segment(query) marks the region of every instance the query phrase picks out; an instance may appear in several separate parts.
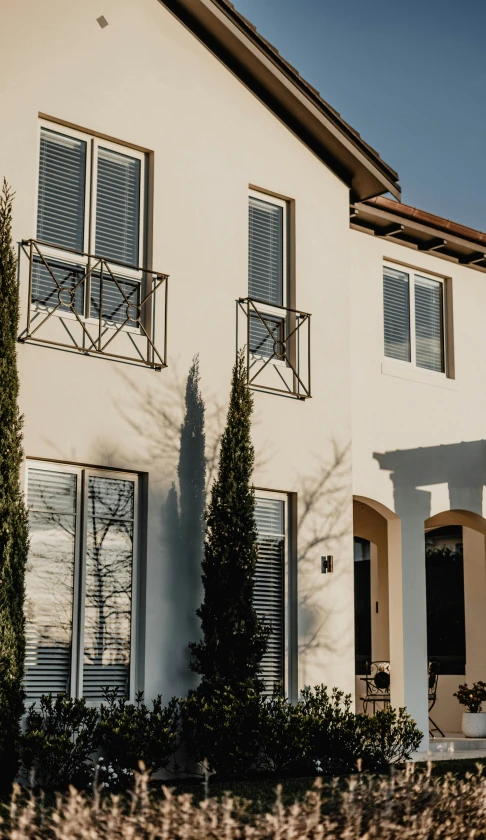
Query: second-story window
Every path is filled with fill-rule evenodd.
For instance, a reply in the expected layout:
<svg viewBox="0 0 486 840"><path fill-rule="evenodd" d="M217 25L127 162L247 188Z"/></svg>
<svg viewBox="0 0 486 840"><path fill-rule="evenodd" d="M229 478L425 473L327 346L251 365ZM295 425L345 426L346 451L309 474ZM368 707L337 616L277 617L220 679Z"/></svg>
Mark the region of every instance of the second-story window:
<svg viewBox="0 0 486 840"><path fill-rule="evenodd" d="M264 305L258 307L260 314L252 313L250 320L250 350L255 356L267 357L283 355L283 346L285 323L280 307L288 306L287 295L287 203L252 191L249 198L249 297Z"/></svg>
<svg viewBox="0 0 486 840"><path fill-rule="evenodd" d="M385 265L383 273L384 315L384 348L386 357L401 362L409 363L420 368L445 374L444 286L443 281L418 271Z"/></svg>
<svg viewBox="0 0 486 840"><path fill-rule="evenodd" d="M33 266L32 301L37 305L49 308L58 307L64 314L74 307L75 312L88 318L99 318L101 266L88 273L89 283L85 279L90 253L110 262L103 275L102 314L105 321L115 324L131 325L126 315L128 303L137 306L141 298L139 266L143 266L145 155L136 151L77 131L42 125L40 143L37 226L37 239L50 247L49 271L40 258ZM59 300L59 287L50 272L51 270L65 291Z"/></svg>

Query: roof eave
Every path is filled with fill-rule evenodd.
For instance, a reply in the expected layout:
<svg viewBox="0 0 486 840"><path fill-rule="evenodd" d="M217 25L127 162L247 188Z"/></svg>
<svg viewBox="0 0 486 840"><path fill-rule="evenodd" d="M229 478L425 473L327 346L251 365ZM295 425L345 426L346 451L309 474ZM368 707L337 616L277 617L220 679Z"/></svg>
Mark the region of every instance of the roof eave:
<svg viewBox="0 0 486 840"><path fill-rule="evenodd" d="M363 200L388 192L399 199L400 191L397 174L374 153L332 109L323 102L310 88L266 43L239 14L219 0L159 0L201 41L327 165L347 184L351 191L353 200Z"/></svg>

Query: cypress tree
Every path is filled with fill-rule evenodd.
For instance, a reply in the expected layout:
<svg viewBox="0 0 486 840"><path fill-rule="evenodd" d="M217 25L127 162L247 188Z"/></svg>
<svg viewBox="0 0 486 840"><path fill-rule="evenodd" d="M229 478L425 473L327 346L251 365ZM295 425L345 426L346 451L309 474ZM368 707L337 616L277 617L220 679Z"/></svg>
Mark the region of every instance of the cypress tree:
<svg viewBox="0 0 486 840"><path fill-rule="evenodd" d="M9 787L17 771L18 757L19 721L24 709L22 685L25 649L24 606L24 578L28 549L28 520L20 482L20 471L23 458L22 441L22 421L18 406L19 383L16 347L19 318L19 297L16 273L16 260L12 238L12 194L4 178L0 201L0 787L4 790Z"/></svg>
<svg viewBox="0 0 486 840"><path fill-rule="evenodd" d="M202 566L203 572L204 600L197 614L201 618L202 640L189 646L192 654L191 668L202 676L201 690L226 685L236 691L262 687L258 675L260 662L267 648L269 629L259 620L253 605L254 582L257 559L257 535L254 515L255 501L251 480L254 461L254 452L250 436L253 399L247 386L244 355L239 353L233 370L231 393L226 425L222 438L218 474L213 484L207 515L207 529Z"/></svg>

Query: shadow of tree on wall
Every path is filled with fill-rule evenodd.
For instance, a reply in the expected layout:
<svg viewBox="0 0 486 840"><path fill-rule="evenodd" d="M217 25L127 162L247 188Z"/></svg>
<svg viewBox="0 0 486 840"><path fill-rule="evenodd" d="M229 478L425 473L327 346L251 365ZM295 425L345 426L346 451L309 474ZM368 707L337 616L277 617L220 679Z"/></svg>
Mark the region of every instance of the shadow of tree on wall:
<svg viewBox="0 0 486 840"><path fill-rule="evenodd" d="M200 389L199 361L195 356L186 381L184 418L180 428L180 442L177 472L178 480L178 493L174 481L162 509L162 534L171 580L171 590L174 594L180 607L174 634L179 653L176 659L177 667L191 683L196 683L198 678L190 672L188 640L200 638L200 626L195 612L202 598L201 568L205 526L206 484L205 427L205 408Z"/></svg>
<svg viewBox="0 0 486 840"><path fill-rule="evenodd" d="M321 587L316 585L316 574L322 553L336 554L339 560L334 565L333 581L335 585L350 572L344 560L346 542L352 533L352 518L349 505L351 464L350 459L350 444L342 445L333 440L331 455L328 460L316 459L316 468L313 475L301 476L298 485L298 569L299 577L298 588L299 634L298 654L301 666L305 668L305 660L318 651L337 656L342 649L343 637L352 633L353 614L351 600L349 604L343 600L340 606L323 607ZM346 626L343 632L343 620ZM337 634L336 627L341 628Z"/></svg>
<svg viewBox="0 0 486 840"><path fill-rule="evenodd" d="M146 466L160 463L163 480L175 473L178 468L187 410L192 414L196 412L196 404L187 409L187 398L191 371L185 385L175 366L164 373L163 389L158 390L140 386L122 371L118 372L132 396L129 409L118 404L118 411L128 425L136 434L137 438L142 437L146 446L146 451L141 463ZM225 406L212 394L207 396L203 406L205 446L205 480L204 491L206 495L217 471L220 441L224 424ZM189 417L186 434L192 421Z"/></svg>

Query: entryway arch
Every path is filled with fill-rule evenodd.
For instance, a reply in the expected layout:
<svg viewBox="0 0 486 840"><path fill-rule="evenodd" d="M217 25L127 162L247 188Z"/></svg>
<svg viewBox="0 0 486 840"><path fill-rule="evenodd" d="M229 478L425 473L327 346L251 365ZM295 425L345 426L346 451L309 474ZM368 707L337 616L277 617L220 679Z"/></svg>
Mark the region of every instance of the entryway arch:
<svg viewBox="0 0 486 840"><path fill-rule="evenodd" d="M441 539L459 525L462 530L461 541L463 568L464 617L464 626L460 629L465 636L465 658L462 662L462 667L452 668L443 667L439 681L437 703L434 713L440 726L449 733L460 732L462 709L453 695L459 684L466 682L470 684L478 680L486 680L486 647L484 643L486 636L486 553L485 549L486 519L475 512L462 509L453 509L440 512L425 521L426 545L435 534ZM428 606L430 610L430 592L428 592ZM429 642L433 643L430 637L431 629L429 626ZM430 587L430 569L428 579ZM456 670L460 673L451 673Z"/></svg>

